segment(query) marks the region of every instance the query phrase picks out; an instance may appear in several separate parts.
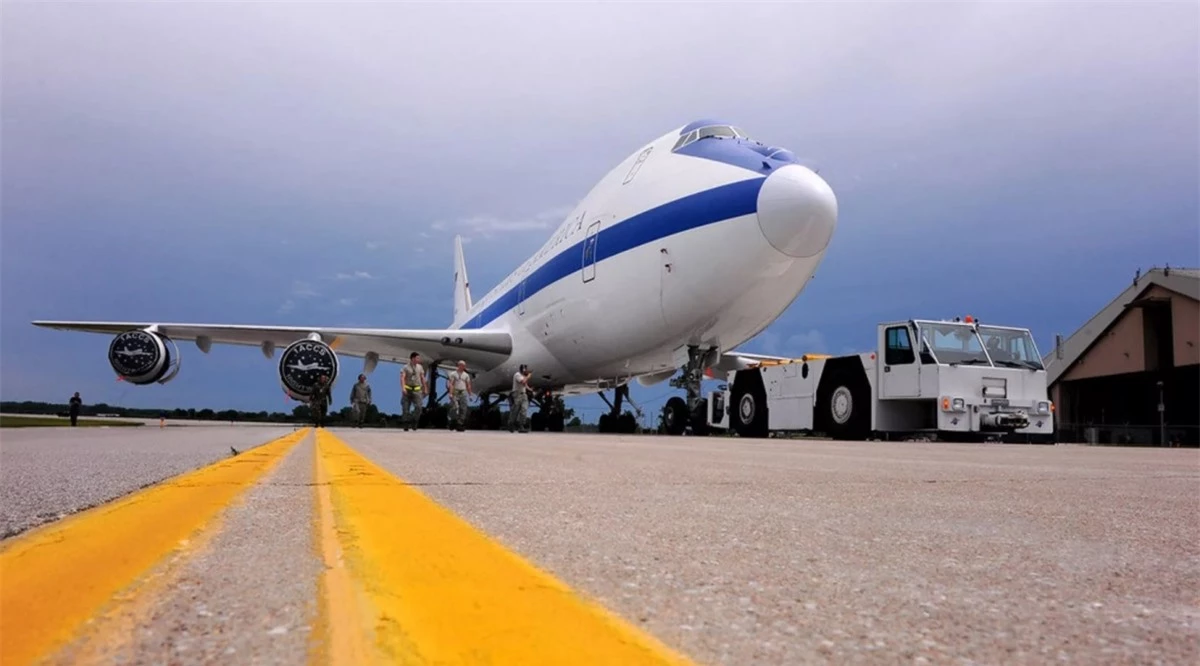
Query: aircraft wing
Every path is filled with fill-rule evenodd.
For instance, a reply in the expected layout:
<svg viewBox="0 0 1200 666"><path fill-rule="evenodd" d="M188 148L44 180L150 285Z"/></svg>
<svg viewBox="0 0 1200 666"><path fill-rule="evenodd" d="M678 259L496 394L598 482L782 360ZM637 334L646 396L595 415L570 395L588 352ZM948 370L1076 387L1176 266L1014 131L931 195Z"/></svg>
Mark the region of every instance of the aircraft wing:
<svg viewBox="0 0 1200 666"><path fill-rule="evenodd" d="M175 341L194 341L201 350L207 352L212 344L259 346L269 358L275 349L280 349L315 332L340 355L364 357L372 353L381 361L406 363L411 352L420 353L424 361L465 361L471 370L487 371L503 363L512 352L512 339L508 332L500 330L367 329L322 327L126 322L33 321L33 325L53 329L115 335L126 331L154 326L159 333Z"/></svg>

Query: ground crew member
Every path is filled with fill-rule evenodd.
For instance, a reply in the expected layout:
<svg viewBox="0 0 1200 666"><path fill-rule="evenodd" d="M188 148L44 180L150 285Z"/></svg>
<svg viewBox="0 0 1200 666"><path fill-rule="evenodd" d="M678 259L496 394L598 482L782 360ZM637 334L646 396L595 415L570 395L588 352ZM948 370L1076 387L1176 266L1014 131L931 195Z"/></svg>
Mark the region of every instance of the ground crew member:
<svg viewBox="0 0 1200 666"><path fill-rule="evenodd" d="M310 399L310 410L312 413L315 427L324 427L326 419L326 411L330 402L330 390L329 381L327 375L322 374L319 378L312 395Z"/></svg>
<svg viewBox="0 0 1200 666"><path fill-rule="evenodd" d="M350 398L352 408L355 422L355 427L361 428L367 414L368 407L372 402L371 386L366 382L366 374L360 374L357 383L353 385Z"/></svg>
<svg viewBox="0 0 1200 666"><path fill-rule="evenodd" d="M516 432L519 428L521 432L528 432L527 415L529 398L527 393L529 374L528 365L522 364L514 375L511 396L512 402L509 427L510 432Z"/></svg>
<svg viewBox="0 0 1200 666"><path fill-rule="evenodd" d="M457 364L457 368L449 374L448 379L451 399L450 404L450 427L460 432L465 431L465 424L468 413L468 399L473 396L470 374L466 370L465 361L460 360Z"/></svg>
<svg viewBox="0 0 1200 666"><path fill-rule="evenodd" d="M71 399L69 401L69 413L71 425L73 427L77 425L77 420L81 410L82 401L79 392L75 392Z"/></svg>
<svg viewBox="0 0 1200 666"><path fill-rule="evenodd" d="M409 363L402 367L401 379L402 397L402 420L406 423L404 430L409 430L408 417L410 405L414 411L411 420L411 427L414 431L418 429L420 416L423 409L423 397L428 391L427 381L424 369L420 362L420 355L414 351L410 356Z"/></svg>

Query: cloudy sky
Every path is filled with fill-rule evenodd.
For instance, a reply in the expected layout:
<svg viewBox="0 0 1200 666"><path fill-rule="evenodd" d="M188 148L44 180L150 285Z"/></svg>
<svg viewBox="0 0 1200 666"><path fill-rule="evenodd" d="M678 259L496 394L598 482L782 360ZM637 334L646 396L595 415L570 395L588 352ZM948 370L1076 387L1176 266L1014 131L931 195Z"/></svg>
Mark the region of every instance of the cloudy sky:
<svg viewBox="0 0 1200 666"><path fill-rule="evenodd" d="M1129 283L1137 267L1200 265L1198 133L1200 13L1195 3L894 3L329 4L325 3L6 3L3 27L0 397L62 401L78 389L89 403L288 410L272 366L256 350L221 348L206 357L187 344L182 373L171 385L139 388L116 382L105 359L108 337L34 329L37 318L146 320L443 328L451 319L452 234L464 232L473 292L480 297L531 253L600 176L646 141L698 117L722 117L818 166L840 197L840 225L818 277L785 315L744 350L785 354L866 350L878 319L971 315L1032 328L1044 352L1056 333L1069 334ZM394 365L375 376L376 397L389 412L399 410ZM633 392L645 407L658 408L673 391L664 385ZM600 401L592 396L572 403L595 419Z"/></svg>

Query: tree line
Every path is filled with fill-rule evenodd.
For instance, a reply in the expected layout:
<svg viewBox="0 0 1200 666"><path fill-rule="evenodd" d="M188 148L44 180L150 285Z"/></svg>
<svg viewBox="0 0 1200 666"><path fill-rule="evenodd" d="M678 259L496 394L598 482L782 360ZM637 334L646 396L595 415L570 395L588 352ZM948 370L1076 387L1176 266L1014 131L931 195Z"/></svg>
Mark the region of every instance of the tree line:
<svg viewBox="0 0 1200 666"><path fill-rule="evenodd" d="M289 412L246 411L230 409L224 410L185 408L164 409L160 408L135 408L115 406L104 403L84 404L80 410L80 417L111 416L126 418L211 421L269 423L311 423L311 411L307 405L298 405ZM0 412L15 414L68 416L70 407L65 403L54 403L31 401L0 401ZM403 426L400 414L383 412L375 404L368 406L365 424L374 427L398 428ZM448 421L449 407L443 403L423 411L421 420L424 427L445 427ZM329 411L327 419L331 425L354 423L351 406ZM567 427L578 429L587 427L569 406L564 413ZM470 406L468 422L478 421L478 406Z"/></svg>

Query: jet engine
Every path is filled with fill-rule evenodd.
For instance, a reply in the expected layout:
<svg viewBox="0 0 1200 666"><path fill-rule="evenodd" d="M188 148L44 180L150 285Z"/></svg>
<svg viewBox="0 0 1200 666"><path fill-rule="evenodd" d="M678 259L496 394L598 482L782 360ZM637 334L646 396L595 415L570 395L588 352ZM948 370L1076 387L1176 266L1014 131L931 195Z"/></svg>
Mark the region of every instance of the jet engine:
<svg viewBox="0 0 1200 666"><path fill-rule="evenodd" d="M136 329L123 332L114 337L108 352L108 359L111 366L121 379L136 385L144 385L156 382L164 384L172 380L179 373L181 357L178 348L171 339L153 330Z"/></svg>
<svg viewBox="0 0 1200 666"><path fill-rule="evenodd" d="M339 369L338 357L330 346L319 339L302 339L291 343L282 353L278 368L282 388L289 397L300 402L308 402L314 392L319 378L324 374L328 379L328 383L331 387L337 377Z"/></svg>

